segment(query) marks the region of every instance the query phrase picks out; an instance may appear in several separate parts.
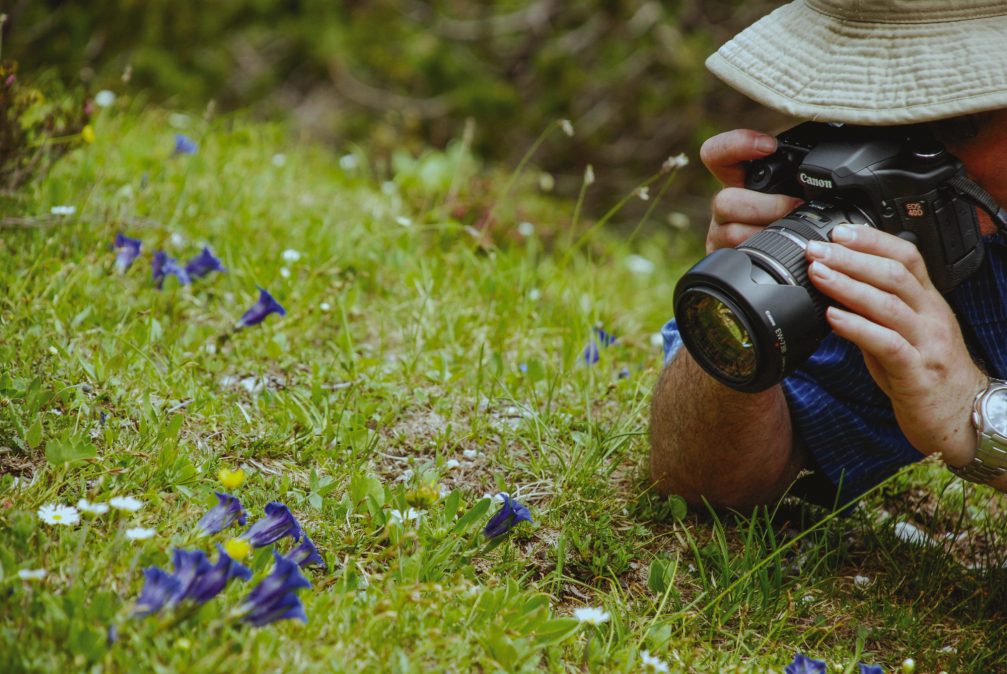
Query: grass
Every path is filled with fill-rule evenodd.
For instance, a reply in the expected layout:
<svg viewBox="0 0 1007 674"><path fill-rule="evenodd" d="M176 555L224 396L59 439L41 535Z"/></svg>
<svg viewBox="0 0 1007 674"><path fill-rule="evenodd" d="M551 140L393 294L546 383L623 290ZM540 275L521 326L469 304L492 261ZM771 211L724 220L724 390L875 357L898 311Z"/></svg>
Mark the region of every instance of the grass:
<svg viewBox="0 0 1007 674"><path fill-rule="evenodd" d="M1002 500L989 490L963 486L932 464L921 464L887 481L847 518L790 503L747 515L685 512L680 499L656 497L647 484L646 414L662 357L652 338L668 316L674 281L700 250L694 241L653 226L628 241L589 224L567 233L575 204L551 202L523 172L499 204L493 198L512 177L477 165L462 143L378 170L363 149L339 153L297 145L282 129L231 118L188 122L199 153L171 158L174 137L167 112L130 110L123 101L97 121L98 142L65 158L45 180L4 199L0 247L0 638L4 671L378 671L637 672L644 649L681 672L780 672L797 650L827 661L832 672L856 672L857 661L882 664L890 673L911 656L920 672L1007 672L1007 658L999 637L1006 619ZM201 539L194 526L215 499L217 469L241 466L249 477L235 492L255 520L270 500L288 504L323 553L329 569L307 571L314 587L301 593L309 620L249 628L229 616L252 584L235 581L212 602L130 619L146 566L168 567L173 546L212 548L228 534ZM229 272L158 292L150 281L149 255L159 247L184 260L206 243L222 258ZM35 514L42 504L105 500L131 494L146 502L133 516L114 512L69 528L45 524ZM482 495L504 489L531 508L535 521L488 545L480 530L496 508ZM289 312L233 335L230 328L257 296L256 286L267 287ZM110 243L119 230L143 240L144 254L125 275L115 274ZM619 337L591 367L581 357L597 325ZM570 619L575 607L602 607L612 618L595 628ZM932 536L923 546L907 543L894 534L899 521L911 521ZM264 547L247 561L258 579L270 571L273 555ZM157 529L149 541L128 541L122 532L134 524ZM633 272L625 261L636 253L656 263L653 274ZM422 509L420 520L395 523L390 512ZM18 569L46 568L43 581L23 581ZM75 205L73 217L48 218L53 205ZM530 237L517 234L521 220L536 224Z"/></svg>

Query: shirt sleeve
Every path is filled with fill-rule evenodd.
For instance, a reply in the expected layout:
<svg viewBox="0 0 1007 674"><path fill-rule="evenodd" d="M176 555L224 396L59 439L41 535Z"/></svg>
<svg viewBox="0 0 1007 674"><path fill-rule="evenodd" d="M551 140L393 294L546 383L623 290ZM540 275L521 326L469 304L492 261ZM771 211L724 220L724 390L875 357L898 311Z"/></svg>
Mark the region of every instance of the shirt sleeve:
<svg viewBox="0 0 1007 674"><path fill-rule="evenodd" d="M918 461L923 457L908 441L899 428L890 402L870 376L859 351L853 344L830 333L804 365L782 383L794 427L818 468L838 490L840 504L853 500L905 465ZM673 318L662 327L664 363L668 363L684 345Z"/></svg>

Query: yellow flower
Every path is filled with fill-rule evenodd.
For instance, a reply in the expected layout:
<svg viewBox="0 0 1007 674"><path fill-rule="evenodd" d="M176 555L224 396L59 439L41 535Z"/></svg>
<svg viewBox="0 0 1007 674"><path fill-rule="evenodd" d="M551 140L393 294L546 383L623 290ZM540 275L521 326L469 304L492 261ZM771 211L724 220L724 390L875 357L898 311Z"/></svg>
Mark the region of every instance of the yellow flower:
<svg viewBox="0 0 1007 674"><path fill-rule="evenodd" d="M224 545L225 552L233 559L240 560L248 556L252 550L251 544L246 540L239 538L230 538Z"/></svg>
<svg viewBox="0 0 1007 674"><path fill-rule="evenodd" d="M239 468L234 471L226 467L222 467L218 472L218 478L222 485L229 489L234 489L240 487L245 480L246 475L243 469Z"/></svg>
<svg viewBox="0 0 1007 674"><path fill-rule="evenodd" d="M416 487L406 492L406 500L409 505L418 508L428 508L438 501L440 497L439 489L435 483L427 482Z"/></svg>
<svg viewBox="0 0 1007 674"><path fill-rule="evenodd" d="M88 144L92 144L95 140L96 136L93 128L90 124L84 126L80 133L81 138L84 142Z"/></svg>

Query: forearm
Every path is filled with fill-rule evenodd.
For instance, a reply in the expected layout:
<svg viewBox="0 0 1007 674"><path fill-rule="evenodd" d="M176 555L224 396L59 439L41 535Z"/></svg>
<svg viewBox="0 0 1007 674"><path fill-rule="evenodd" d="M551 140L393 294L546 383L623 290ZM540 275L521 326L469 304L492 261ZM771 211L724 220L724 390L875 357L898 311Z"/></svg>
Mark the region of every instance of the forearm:
<svg viewBox="0 0 1007 674"><path fill-rule="evenodd" d="M794 442L789 412L780 386L755 394L740 393L724 386L705 373L683 348L664 370L654 393L651 411L651 473L657 489L662 493L676 493L695 505L705 499L718 506L745 508L774 501L785 492L806 462Z"/></svg>

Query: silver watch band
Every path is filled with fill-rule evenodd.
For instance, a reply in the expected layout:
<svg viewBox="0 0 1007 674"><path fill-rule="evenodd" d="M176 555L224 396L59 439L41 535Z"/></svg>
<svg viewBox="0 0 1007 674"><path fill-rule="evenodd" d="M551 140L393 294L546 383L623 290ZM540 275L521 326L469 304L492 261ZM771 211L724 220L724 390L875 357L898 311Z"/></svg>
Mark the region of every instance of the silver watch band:
<svg viewBox="0 0 1007 674"><path fill-rule="evenodd" d="M986 396L994 390L1007 387L1007 382L991 379L989 385L977 394L973 407L972 421L977 433L977 446L976 455L971 463L963 467L947 466L951 471L962 479L981 484L987 484L1007 472L1007 438L1001 435L991 428L983 416L982 405Z"/></svg>

